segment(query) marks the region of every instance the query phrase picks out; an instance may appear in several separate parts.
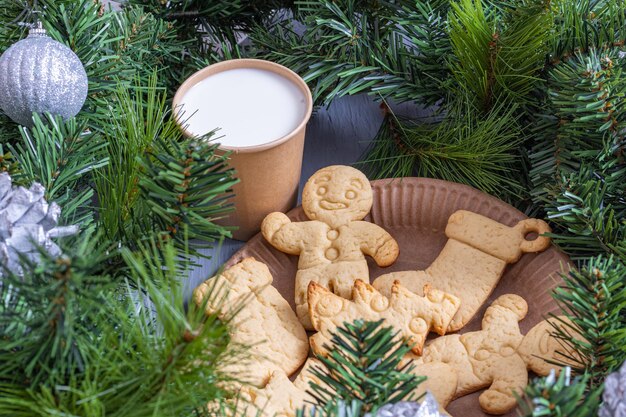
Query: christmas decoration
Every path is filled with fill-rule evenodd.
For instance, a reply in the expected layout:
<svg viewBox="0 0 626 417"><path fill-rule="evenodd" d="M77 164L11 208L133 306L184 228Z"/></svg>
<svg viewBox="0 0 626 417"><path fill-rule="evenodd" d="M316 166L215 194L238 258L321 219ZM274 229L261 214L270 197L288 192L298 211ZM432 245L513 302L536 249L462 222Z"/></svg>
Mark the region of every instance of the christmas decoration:
<svg viewBox="0 0 626 417"><path fill-rule="evenodd" d="M427 392L420 403L417 402L401 401L394 404L387 404L379 408L374 414L370 413L366 413L365 417L441 417L444 415L439 412L439 408L436 400L431 394Z"/></svg>
<svg viewBox="0 0 626 417"><path fill-rule="evenodd" d="M199 198L149 188L184 183L187 173L179 150L164 153L158 142L179 141L174 124L164 123L169 109L166 96L144 97L143 91L174 91L187 76L210 63L243 55L276 61L296 71L308 82L319 105L359 92L429 108L428 117L406 120L385 109L385 123L362 161L370 176L422 175L470 184L514 204L524 212L551 222L553 240L577 264L555 296L576 330L587 342L581 345L567 338L567 328L555 329L560 341L586 359L576 370L581 376L565 384L565 371L557 378L536 380L526 387L524 416L597 417L604 379L625 361L624 266L626 260L625 135L626 1L519 0L411 0L385 1L331 0L289 1L127 0L121 10L114 13L95 0L38 0L51 38L65 39L84 65L90 81L86 107L73 121L46 117L30 129L20 129L0 114L0 170L8 169L19 184L42 183L48 197L63 206L63 222L82 225L77 235L60 241L64 256L55 258L43 250L35 269L26 265L21 277L5 273L0 290L0 414L15 416L42 414L101 415L108 417L171 415L206 414L206 402L231 395L221 389L229 382L216 371L215 363L237 360L236 347L229 346L227 325L186 308L179 284L188 279L189 233L198 224L207 235L211 221L194 215L210 211ZM363 326L348 335L332 365L337 371L356 357L371 367L358 385L350 385L359 376L346 370L347 380L330 379L343 401L319 392L316 416L360 417L386 404L414 400L398 394L388 399L377 391L389 381L402 389L406 376L394 363L368 361L373 351L391 352L390 345ZM35 1L9 1L0 8L0 50L5 51L23 36L12 24ZM17 106L49 84L51 73L22 72L19 67L5 79L28 81L16 87L15 107L31 124L31 114ZM149 314L127 295L129 285L148 295L154 308ZM21 54L32 70L48 66L43 59L34 65L34 47ZM209 188L230 180L219 172L210 172ZM236 43L243 33L249 36L250 48L243 52ZM292 8L285 19L272 19L275 9ZM153 180L144 178L146 166L161 174ZM190 172L200 186L206 173ZM182 142L179 149L187 152L189 143ZM216 228L214 236L226 235Z"/></svg>
<svg viewBox="0 0 626 417"><path fill-rule="evenodd" d="M3 274L3 268L19 276L22 272L21 264L25 258L34 263L38 261L40 254L40 250L44 250L51 256L55 257L60 255L60 249L51 239L75 234L79 229L75 226L58 227L57 225L61 209L55 202L49 204L44 197L44 189L42 185L35 183L28 189L21 187L13 187L11 177L6 173L0 173L0 263L3 267L0 271L0 278Z"/></svg>
<svg viewBox="0 0 626 417"><path fill-rule="evenodd" d="M626 417L626 361L618 371L611 374L607 377L604 383L604 390L602 396L603 402L599 410L598 417Z"/></svg>
<svg viewBox="0 0 626 417"><path fill-rule="evenodd" d="M87 74L80 60L70 48L50 38L40 24L36 27L30 30L28 37L14 44L0 56L0 108L15 122L25 126L33 126L32 113L48 113L61 116L66 119L75 116L82 108L87 96L88 84Z"/></svg>
<svg viewBox="0 0 626 417"><path fill-rule="evenodd" d="M553 370L548 377L534 379L526 388L523 398L519 399L521 417L537 417L541 416L554 417L595 417L601 390L597 389L591 392L587 389L589 377L586 375L571 379L571 370L568 366L560 370L559 377Z"/></svg>

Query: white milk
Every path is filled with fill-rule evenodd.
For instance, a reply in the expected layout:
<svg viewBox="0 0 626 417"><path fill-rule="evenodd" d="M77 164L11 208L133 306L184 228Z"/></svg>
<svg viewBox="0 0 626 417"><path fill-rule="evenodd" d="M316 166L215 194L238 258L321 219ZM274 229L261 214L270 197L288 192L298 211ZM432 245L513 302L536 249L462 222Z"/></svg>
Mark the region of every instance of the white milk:
<svg viewBox="0 0 626 417"><path fill-rule="evenodd" d="M267 70L248 68L227 70L210 76L189 89L181 101L182 119L188 131L196 135L203 135L219 127L216 135L221 137L215 140L224 146L233 147L246 147L259 145L274 141L292 132L305 118L306 106L306 99L297 85L279 75Z"/></svg>

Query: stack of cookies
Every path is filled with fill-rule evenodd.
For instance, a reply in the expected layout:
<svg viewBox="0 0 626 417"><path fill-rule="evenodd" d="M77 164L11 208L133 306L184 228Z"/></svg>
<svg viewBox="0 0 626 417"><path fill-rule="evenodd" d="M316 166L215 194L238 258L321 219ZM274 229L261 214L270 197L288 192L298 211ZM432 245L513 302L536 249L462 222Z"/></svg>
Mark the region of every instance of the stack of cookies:
<svg viewBox="0 0 626 417"><path fill-rule="evenodd" d="M293 416L307 399L308 382L314 379L310 372L309 345L315 355L327 355L331 334L339 325L359 319L384 322L411 344L415 373L429 377L418 389L431 391L443 408L454 399L487 388L479 397L480 407L489 414L505 414L516 406L516 395L527 383L529 369L540 375L547 375L552 367L547 361L566 362L566 356L556 354L564 348L550 334L552 327L548 321L541 322L524 337L518 324L527 314L528 305L520 295L508 294L498 297L486 310L480 331L457 334L474 316L492 293L508 264L517 262L523 254L542 251L550 246L548 225L539 219L526 219L510 227L478 214L461 210L450 216L445 232L448 241L436 260L426 270L397 272L381 276L370 285L366 254L382 267L392 265L399 255L399 246L392 236L378 225L363 220L370 212L373 202L372 186L360 171L346 166L330 166L317 171L304 186L301 204L309 221L293 222L283 213L270 213L261 226L263 237L276 249L299 257L295 283L295 312L272 285L272 278L266 265L249 257L196 288L194 296L198 304L205 302L208 313L229 314L228 306L243 306L234 319L232 340L252 347L251 364L232 364L232 372L248 374L250 384L243 388L244 398L264 410L264 415ZM206 304L207 293L217 287L224 289L222 305ZM304 364L304 368L293 383L289 378ZM426 343L430 331L440 335ZM540 236L532 241L526 239L529 232ZM305 330L313 333L308 339Z"/></svg>

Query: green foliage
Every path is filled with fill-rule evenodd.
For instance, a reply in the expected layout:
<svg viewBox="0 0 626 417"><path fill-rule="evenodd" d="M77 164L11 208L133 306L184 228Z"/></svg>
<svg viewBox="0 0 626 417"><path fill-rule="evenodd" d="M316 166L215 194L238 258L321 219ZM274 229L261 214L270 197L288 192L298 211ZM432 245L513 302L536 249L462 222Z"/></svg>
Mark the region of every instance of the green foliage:
<svg viewBox="0 0 626 417"><path fill-rule="evenodd" d="M578 364L576 370L580 373L586 372L590 375L589 384L592 389L599 387L609 373L617 369L626 359L626 347L623 342L626 338L626 266L614 258L600 257L591 258L581 270L571 270L568 275L563 275L564 284L556 289L553 296L560 306L563 312L572 322L559 321L553 334L567 347L566 351L572 351L578 354L568 359ZM578 334L583 337L571 337Z"/></svg>
<svg viewBox="0 0 626 417"><path fill-rule="evenodd" d="M596 389L589 393L588 388L589 375L585 375L570 380L570 368L563 368L557 378L554 374L544 378L538 378L533 381L525 388L523 398L519 402L522 417L592 417L596 416L602 389Z"/></svg>
<svg viewBox="0 0 626 417"><path fill-rule="evenodd" d="M623 46L626 39L626 28L624 24L626 17L626 4L620 0L554 0L550 3L557 32L550 40L552 55L552 59L556 62L569 57L579 51L588 52L592 49L599 49L610 48L614 46Z"/></svg>
<svg viewBox="0 0 626 417"><path fill-rule="evenodd" d="M86 232L65 247L67 255L55 258L42 251L40 264L35 264L25 261L23 278L5 270L0 291L0 344L0 383L13 383L22 388L35 388L42 383L61 384L79 367L83 367L92 338L90 317L97 313L108 292L114 291L110 278L103 269L108 257L107 252L109 247L100 243L100 239L91 232Z"/></svg>
<svg viewBox="0 0 626 417"><path fill-rule="evenodd" d="M619 141L623 139L623 131L626 119L626 104L623 99L626 92L626 81L622 69L626 62L620 57L616 48L609 51L590 50L588 54L578 54L567 61L553 67L548 74L548 83L546 111L535 116L537 122L533 130L535 144L530 156L533 167L529 174L535 188L533 192L535 200L541 202L554 199L555 181L558 188L561 179L581 170L581 166L588 164L602 176L602 172L609 172L601 166L612 159L611 153L618 151ZM551 187L553 194L548 196Z"/></svg>
<svg viewBox="0 0 626 417"><path fill-rule="evenodd" d="M334 98L365 92L395 99L400 101L415 100L434 103L443 97L439 84L449 76L444 62L450 46L442 25L445 21L446 1L422 2L407 1L387 2L367 2L352 0L332 1L296 1L298 19L306 26L300 35L289 18L268 28L256 27L251 36L259 56L288 66L303 77L310 85L316 103L329 104Z"/></svg>
<svg viewBox="0 0 626 417"><path fill-rule="evenodd" d="M552 20L547 10L547 1L527 1L516 7L493 8L481 0L461 0L452 4L452 9L449 15L449 34L454 57L451 61L451 71L457 84L452 90L462 90L462 100L473 102L475 107L481 111L488 112L498 103L523 103L530 100L529 96L542 81L538 76L544 65L548 51L548 43L551 33Z"/></svg>
<svg viewBox="0 0 626 417"><path fill-rule="evenodd" d="M46 260L41 266L35 266L21 278L13 277L1 287L3 303L0 307L0 357L4 365L0 370L0 415L22 417L64 415L129 417L162 415L175 416L189 415L196 409L201 412L209 402L231 397L226 388L232 379L219 370L226 363L237 360L243 350L230 345L227 325L213 315L205 316L203 308L185 307L180 279L186 272L174 247L164 242L147 244L134 253L123 249L128 273L126 286L115 285L104 271L99 271L107 252L95 243L99 238L85 233L78 241L64 247L72 256Z"/></svg>
<svg viewBox="0 0 626 417"><path fill-rule="evenodd" d="M326 347L330 355L317 357L323 364L325 368L313 367L311 373L321 381L322 385L311 383L311 392L318 410L333 416L332 410L345 409L369 411L390 402L415 399L414 391L425 378L416 376L410 372L414 368L408 363L401 365L402 360L411 348L399 338L392 328L382 326L382 322L365 322L359 319L353 323L345 323L332 336L331 345Z"/></svg>
<svg viewBox="0 0 626 417"><path fill-rule="evenodd" d="M516 177L515 164L519 157L517 150L520 144L517 122L512 111L494 112L484 119L477 119L468 111L464 112L458 111L442 120L429 120L418 122L400 118L388 113L370 148L363 159L363 163L369 176L377 178L413 176L441 178L446 180L468 184L489 193L509 197L520 194L522 189L519 181Z"/></svg>
<svg viewBox="0 0 626 417"><path fill-rule="evenodd" d="M232 186L238 182L233 176L235 171L227 169L227 155L217 155L218 144L209 142L209 137L201 139L192 139L180 144L174 141L161 139L156 141L151 151L142 161L142 173L139 185L142 191L142 197L153 216L156 230L163 232L179 245L185 245L188 238L196 241L195 246L210 246L212 242L229 237L231 228L216 225L214 221L223 217L232 210L232 205L226 204Z"/></svg>
<svg viewBox="0 0 626 417"><path fill-rule="evenodd" d="M108 158L105 153L106 144L99 135L87 132L85 123L74 119L64 121L60 118L47 115L42 118L35 114L33 128L20 127L21 140L8 147L15 159L19 171L15 177L18 182L29 184L33 182L40 182L46 190L46 199L60 204L64 208L62 215L67 222L86 224L91 220L92 215L91 210L93 191L85 182L84 178L94 171L107 165Z"/></svg>

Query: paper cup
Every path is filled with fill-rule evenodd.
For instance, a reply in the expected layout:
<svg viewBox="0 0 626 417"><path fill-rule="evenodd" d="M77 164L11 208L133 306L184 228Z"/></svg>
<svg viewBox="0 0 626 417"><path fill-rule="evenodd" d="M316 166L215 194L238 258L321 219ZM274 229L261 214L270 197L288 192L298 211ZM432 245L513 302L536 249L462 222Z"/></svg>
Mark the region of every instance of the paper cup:
<svg viewBox="0 0 626 417"><path fill-rule="evenodd" d="M288 68L272 62L254 59L235 59L214 64L197 72L184 82L178 90L173 101L173 107L179 114L179 124L186 136L194 136L185 125L183 98L191 88L208 77L226 71L237 69L256 69L269 71L280 76L294 84L302 94L306 108L302 119L294 130L283 136L260 145L239 147L233 146L220 146L220 151L231 152L229 163L236 171L240 182L232 188L235 196L232 200L236 209L227 219L220 219L219 223L239 227L233 234L234 239L247 240L259 230L262 221L267 214L275 211L286 212L294 206L296 201L301 171L306 125L312 112L313 104L311 92L302 78ZM220 120L215 120L215 128L220 128ZM207 97L207 100L219 100L219 97Z"/></svg>

